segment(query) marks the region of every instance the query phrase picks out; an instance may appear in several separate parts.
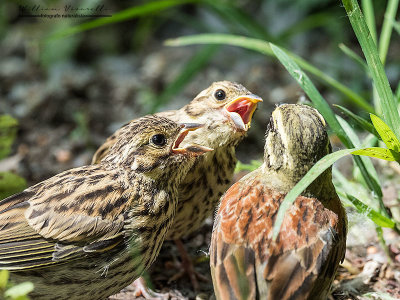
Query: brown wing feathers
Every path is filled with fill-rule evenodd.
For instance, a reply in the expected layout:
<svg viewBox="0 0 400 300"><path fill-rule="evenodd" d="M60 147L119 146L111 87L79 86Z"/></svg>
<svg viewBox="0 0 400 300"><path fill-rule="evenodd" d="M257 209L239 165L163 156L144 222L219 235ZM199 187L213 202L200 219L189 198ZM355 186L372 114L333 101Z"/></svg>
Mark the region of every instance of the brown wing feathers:
<svg viewBox="0 0 400 300"><path fill-rule="evenodd" d="M222 199L214 231L211 249L211 262L214 281L218 281L216 293L221 293L220 299L255 299L255 297L245 298L257 291L252 281L257 282L258 294L268 290L269 299L306 299L310 294L310 288L318 277L321 290L330 282L336 269L334 262L343 257L343 253L339 253L338 247L332 247L332 243L338 239L337 216L323 207L321 203L312 198L299 196L292 208L288 211L276 243L271 242L272 227L278 208L285 195L263 187L259 182L255 180L247 184L236 183ZM263 281L256 279L262 277ZM248 267L238 267L243 265Z"/></svg>
<svg viewBox="0 0 400 300"><path fill-rule="evenodd" d="M106 178L114 174L105 172L103 177L90 178L90 168L87 181L83 182L80 176L74 176L74 172L81 175L82 170L78 168L60 174L21 193L8 198L0 202L0 228L2 232L0 239L0 267L11 269L24 269L54 263L90 252L99 251L114 247L123 241L123 237L118 234L121 230L124 222L121 212L121 207L129 198L129 191L125 191L116 184L110 184ZM97 208L95 198L109 203L107 205ZM64 179L65 184L60 186L54 183ZM105 180L104 188L99 188L101 180ZM68 247L61 244L64 243L74 243ZM91 168L100 168L96 166Z"/></svg>

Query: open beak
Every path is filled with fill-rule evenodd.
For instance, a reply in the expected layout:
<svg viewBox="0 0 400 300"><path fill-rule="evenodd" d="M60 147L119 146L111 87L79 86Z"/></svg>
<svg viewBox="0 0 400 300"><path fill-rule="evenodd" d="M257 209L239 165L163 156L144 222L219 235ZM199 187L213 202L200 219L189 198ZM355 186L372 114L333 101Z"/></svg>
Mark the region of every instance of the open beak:
<svg viewBox="0 0 400 300"><path fill-rule="evenodd" d="M207 147L195 144L187 146L183 148L179 147L182 142L186 136L187 136L190 131L194 131L204 126L203 124L191 123L181 123L181 127L183 128L177 138L173 145L172 150L173 154L182 154L189 155L198 156L210 151L213 151L214 149Z"/></svg>
<svg viewBox="0 0 400 300"><path fill-rule="evenodd" d="M250 125L253 114L257 107L257 103L264 101L259 96L252 94L248 95L242 95L233 100L224 106L225 111L233 121L237 128L241 130L246 131L250 128Z"/></svg>

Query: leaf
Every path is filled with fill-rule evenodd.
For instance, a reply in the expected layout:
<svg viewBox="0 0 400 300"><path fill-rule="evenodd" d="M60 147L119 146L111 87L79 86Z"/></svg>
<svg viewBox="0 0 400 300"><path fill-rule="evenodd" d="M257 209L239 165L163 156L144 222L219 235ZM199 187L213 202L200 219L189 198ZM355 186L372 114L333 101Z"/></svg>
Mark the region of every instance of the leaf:
<svg viewBox="0 0 400 300"><path fill-rule="evenodd" d="M380 118L373 114L370 114L370 117L373 124L376 130L379 134L383 141L389 149L394 150L392 151L400 152L400 145L399 141L394 133L385 122L380 119Z"/></svg>
<svg viewBox="0 0 400 300"><path fill-rule="evenodd" d="M277 214L273 229L273 239L275 240L279 233L285 214L286 210L290 207L297 197L320 175L327 169L335 162L346 155L347 155L354 151L360 149L343 149L327 155L318 161L307 173L295 186L286 196L281 205Z"/></svg>
<svg viewBox="0 0 400 300"><path fill-rule="evenodd" d="M19 297L28 295L28 294L34 290L34 286L33 283L29 282L24 282L22 283L21 283L12 287L5 291L4 295L7 297L10 297L14 299Z"/></svg>
<svg viewBox="0 0 400 300"><path fill-rule="evenodd" d="M347 199L352 203L359 213L366 215L369 218L377 225L383 227L390 228L394 228L395 224L395 222L388 218L384 216L375 210L374 210L355 197L349 194L346 194Z"/></svg>
<svg viewBox="0 0 400 300"><path fill-rule="evenodd" d="M8 282L9 277L9 273L8 270L0 270L0 289L3 290L5 289Z"/></svg>
<svg viewBox="0 0 400 300"><path fill-rule="evenodd" d="M237 46L256 51L262 54L270 56L274 55L268 42L258 39L250 38L242 36L225 34L201 34L195 35L166 40L165 43L168 46L181 46L197 44L220 44ZM368 103L362 97L355 93L347 87L309 63L302 58L294 54L287 51L291 58L297 63L306 71L312 74L321 81L334 88L346 96L345 100L352 102L368 112L373 112L374 108Z"/></svg>
<svg viewBox="0 0 400 300"><path fill-rule="evenodd" d="M21 177L10 172L0 172L0 199L3 199L11 195L19 192L26 188L26 180Z"/></svg>
<svg viewBox="0 0 400 300"><path fill-rule="evenodd" d="M8 115L0 115L0 159L2 159L8 156L11 151L11 147L14 141L16 135L18 122L17 121L17 120Z"/></svg>
<svg viewBox="0 0 400 300"><path fill-rule="evenodd" d="M362 155L377 158L388 161L400 161L400 153L394 151L389 149L377 147L370 147L372 148L367 148L360 150L358 150L351 153L354 155Z"/></svg>
<svg viewBox="0 0 400 300"><path fill-rule="evenodd" d="M387 8L385 12L385 16L383 21L382 28L379 41L379 56L382 62L382 65L386 64L385 63L388 50L391 37L392 30L393 30L396 13L398 8L399 0L389 0L388 3Z"/></svg>
<svg viewBox="0 0 400 300"><path fill-rule="evenodd" d="M365 57L377 92L379 96L379 104L378 106L382 108L382 115L383 119L394 132L397 137L400 137L400 118L396 103L382 63L378 53L376 45L371 37L369 30L356 0L342 0L348 16L354 31L360 44Z"/></svg>
<svg viewBox="0 0 400 300"><path fill-rule="evenodd" d="M14 286L9 288L8 290L4 292L4 296L9 297L13 299L28 295L29 293L33 291L34 287L33 283L31 282L22 282L22 283L15 285Z"/></svg>
<svg viewBox="0 0 400 300"><path fill-rule="evenodd" d="M335 104L332 105L336 107L340 110L354 121L360 126L364 129L373 134L379 138L379 134L378 133L372 124L363 118L355 114L346 108L342 106Z"/></svg>

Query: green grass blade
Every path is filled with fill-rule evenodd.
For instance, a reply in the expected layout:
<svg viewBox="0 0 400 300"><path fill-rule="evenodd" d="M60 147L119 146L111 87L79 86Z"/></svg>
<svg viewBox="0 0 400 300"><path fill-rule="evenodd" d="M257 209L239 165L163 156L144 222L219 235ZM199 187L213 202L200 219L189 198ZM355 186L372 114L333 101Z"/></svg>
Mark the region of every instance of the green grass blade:
<svg viewBox="0 0 400 300"><path fill-rule="evenodd" d="M214 56L215 52L220 48L216 45L206 45L189 60L185 65L178 76L174 80L173 82L169 84L167 88L163 91L161 95L157 96L155 100L150 107L148 113L153 113L157 112L160 107L164 104L168 102L172 97L180 92L191 80L210 60Z"/></svg>
<svg viewBox="0 0 400 300"><path fill-rule="evenodd" d="M275 240L279 233L282 222L285 215L286 210L290 207L297 197L321 174L327 169L335 162L341 158L345 156L358 149L354 148L355 149L344 149L327 155L317 162L308 172L296 185L286 196L281 205L277 214L273 229L273 239Z"/></svg>
<svg viewBox="0 0 400 300"><path fill-rule="evenodd" d="M379 56L381 60L383 65L385 65L386 58L393 29L395 18L397 12L399 1L400 0L389 0L385 14L384 22L383 23L380 37L379 42Z"/></svg>
<svg viewBox="0 0 400 300"><path fill-rule="evenodd" d="M396 89L396 94L395 94L396 96L396 100L398 104L400 101L400 82L399 82Z"/></svg>
<svg viewBox="0 0 400 300"><path fill-rule="evenodd" d="M366 22L372 37L376 45L377 43L377 36L374 11L372 0L363 0L361 1L362 7L362 9L366 19Z"/></svg>
<svg viewBox="0 0 400 300"><path fill-rule="evenodd" d="M349 57L362 67L368 74L369 72L369 70L367 65L361 57L352 50L342 43L340 45L339 43L339 48Z"/></svg>
<svg viewBox="0 0 400 300"><path fill-rule="evenodd" d="M378 147L369 147L371 148L366 148L352 152L353 155L361 155L365 156L372 157L388 161L400 161L400 155L399 153L389 149Z"/></svg>
<svg viewBox="0 0 400 300"><path fill-rule="evenodd" d="M373 124L376 130L379 134L382 139L382 141L386 144L387 148L395 151L396 152L400 152L400 143L396 136L386 123L380 119L380 118L373 114L370 114L370 117Z"/></svg>
<svg viewBox="0 0 400 300"><path fill-rule="evenodd" d="M346 198L352 203L359 213L365 215L369 218L377 225L383 227L390 228L394 228L395 224L395 222L391 220L391 219L384 216L375 210L374 210L355 197L349 194L346 194Z"/></svg>
<svg viewBox="0 0 400 300"><path fill-rule="evenodd" d="M354 145L349 137L345 133L343 129L337 120L335 115L327 103L313 84L306 74L304 74L294 60L293 60L281 49L271 43L271 47L279 60L288 71L297 81L327 122L332 129L347 148L354 148ZM371 177L363 163L359 157L353 157L362 174L370 190L375 192L378 197L382 197L382 193L380 185Z"/></svg>
<svg viewBox="0 0 400 300"><path fill-rule="evenodd" d="M278 59L287 70L290 74L298 83L309 97L312 102L317 109L322 115L332 129L337 135L341 141L348 144L348 139L345 133L340 125L337 120L335 115L331 109L328 104L323 98L319 92L308 77L292 59L281 49L273 44L270 43L271 48L274 53Z"/></svg>
<svg viewBox="0 0 400 300"><path fill-rule="evenodd" d="M67 28L64 30L55 33L49 37L51 39L56 38L60 38L68 36L103 26L132 19L138 17L151 14L157 13L169 8L179 5L186 4L192 2L197 2L197 0L162 0L158 1L153 1L142 5L131 7L114 14L110 17L103 17L87 22L74 26Z"/></svg>
<svg viewBox="0 0 400 300"><path fill-rule="evenodd" d="M360 9L356 0L342 0L352 26L355 33L360 44L370 70L370 72L380 100L380 106L382 109L382 115L384 120L395 133L398 138L400 135L400 118L393 95L375 44L373 40L370 37L370 33Z"/></svg>
<svg viewBox="0 0 400 300"><path fill-rule="evenodd" d="M165 44L168 46L181 46L199 44L219 44L236 46L252 50L268 56L275 56L271 49L269 43L265 41L257 39L234 35L224 34L198 34L200 35L195 35L166 40ZM321 81L342 93L345 97L345 101L351 102L363 109L369 112L374 112L374 108L364 99L344 85L328 75L324 73L300 57L287 51L288 55L306 71L312 74Z"/></svg>
<svg viewBox="0 0 400 300"><path fill-rule="evenodd" d="M379 138L380 137L378 133L372 124L366 120L359 116L355 114L346 108L342 106L334 104L333 106L338 108L340 110L352 120L364 129L373 134Z"/></svg>
<svg viewBox="0 0 400 300"><path fill-rule="evenodd" d="M356 133L348 123L343 119L339 116L337 116L337 119L345 132L352 142L355 147L360 148L367 147L371 147L371 146L368 142L367 145L362 145ZM379 177L378 176L374 166L373 165L370 158L363 156L358 157L360 158L364 165L367 172L372 179L373 180L379 185L380 185ZM382 199L378 197L378 201L383 205ZM359 171L359 169L354 168L354 171ZM361 181L365 178L361 176ZM364 181L365 185L366 183L364 179Z"/></svg>

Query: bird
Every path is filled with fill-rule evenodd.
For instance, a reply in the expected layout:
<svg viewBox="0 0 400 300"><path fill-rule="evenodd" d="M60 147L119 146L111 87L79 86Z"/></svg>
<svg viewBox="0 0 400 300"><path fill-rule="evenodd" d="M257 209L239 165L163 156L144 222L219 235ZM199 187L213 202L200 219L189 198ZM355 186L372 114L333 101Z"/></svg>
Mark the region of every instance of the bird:
<svg viewBox="0 0 400 300"><path fill-rule="evenodd" d="M223 196L215 218L210 247L210 265L215 295L217 300L250 299L283 300L326 299L339 264L345 257L347 225L346 213L332 183L331 169L326 170L300 195L286 212L277 239L273 239L273 226L280 206L285 196L318 160L331 152L331 147L327 133L325 120L316 109L305 105L293 104L282 104L273 111L267 128L263 162L261 166L241 179L229 188Z"/></svg>
<svg viewBox="0 0 400 300"><path fill-rule="evenodd" d="M186 237L200 228L206 218L212 216L221 196L230 186L237 160L234 149L245 136L250 127L253 114L262 98L252 93L239 83L227 81L213 82L209 87L202 91L188 104L177 110L161 112L157 114L177 122L192 122L204 124L202 128L190 133L185 140L188 143L200 143L215 150L196 158L196 161L182 181L178 188L178 204L177 211L174 221L167 234L166 240L174 240L181 254L183 267L188 274L194 290L198 290L198 284L192 263L180 239ZM109 150L124 127L122 127L106 140L104 144L99 147L93 157L92 163L98 163ZM141 283L139 285L143 295L146 293Z"/></svg>
<svg viewBox="0 0 400 300"><path fill-rule="evenodd" d="M136 120L123 128L118 138L108 152L98 164L71 169L58 174L0 202L0 269L8 269L11 273L11 282L31 281L36 288L28 295L33 299L103 299L119 291L138 277L150 266L157 256L175 214L177 205L177 185L194 162L196 157L213 149L195 144L181 145L189 132L198 129L202 125L191 123L179 124L163 117L150 115Z"/></svg>

